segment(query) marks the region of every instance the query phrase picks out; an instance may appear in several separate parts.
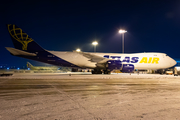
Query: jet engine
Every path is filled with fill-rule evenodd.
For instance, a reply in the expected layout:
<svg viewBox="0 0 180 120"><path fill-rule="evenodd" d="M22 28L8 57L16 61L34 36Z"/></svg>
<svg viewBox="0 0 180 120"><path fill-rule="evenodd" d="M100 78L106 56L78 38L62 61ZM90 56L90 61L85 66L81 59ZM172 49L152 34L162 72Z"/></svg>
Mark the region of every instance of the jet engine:
<svg viewBox="0 0 180 120"><path fill-rule="evenodd" d="M122 70L120 71L130 73L134 71L134 65L132 64L123 64Z"/></svg>
<svg viewBox="0 0 180 120"><path fill-rule="evenodd" d="M115 69L118 70L120 70L122 72L128 72L129 73L134 71L134 65L132 64L122 64L122 62L118 60L109 60L107 63L107 69L111 71Z"/></svg>
<svg viewBox="0 0 180 120"><path fill-rule="evenodd" d="M122 67L122 62L118 60L109 60L107 63L107 69L109 69L111 71L115 69L119 69L119 71Z"/></svg>

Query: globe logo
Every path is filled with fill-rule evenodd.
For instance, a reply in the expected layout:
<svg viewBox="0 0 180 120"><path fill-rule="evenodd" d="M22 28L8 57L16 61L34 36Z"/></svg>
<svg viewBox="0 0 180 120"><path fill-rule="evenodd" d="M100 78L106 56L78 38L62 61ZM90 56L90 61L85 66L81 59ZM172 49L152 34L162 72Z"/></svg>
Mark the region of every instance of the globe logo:
<svg viewBox="0 0 180 120"><path fill-rule="evenodd" d="M27 50L28 44L29 43L33 41L34 40L27 35L27 34L22 31L22 29L18 28L14 25L8 24L8 30L12 38L13 38L22 44L22 50Z"/></svg>

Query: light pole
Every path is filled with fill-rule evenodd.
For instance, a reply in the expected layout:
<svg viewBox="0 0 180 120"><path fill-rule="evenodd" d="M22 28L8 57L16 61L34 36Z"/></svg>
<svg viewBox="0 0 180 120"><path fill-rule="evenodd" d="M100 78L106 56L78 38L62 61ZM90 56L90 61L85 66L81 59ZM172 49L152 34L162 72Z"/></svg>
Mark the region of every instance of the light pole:
<svg viewBox="0 0 180 120"><path fill-rule="evenodd" d="M96 45L98 45L98 43L99 42L95 41L91 44L94 45L94 52L96 52Z"/></svg>
<svg viewBox="0 0 180 120"><path fill-rule="evenodd" d="M125 30L120 29L119 32L121 35L122 33L122 53L124 53L124 33L128 32Z"/></svg>

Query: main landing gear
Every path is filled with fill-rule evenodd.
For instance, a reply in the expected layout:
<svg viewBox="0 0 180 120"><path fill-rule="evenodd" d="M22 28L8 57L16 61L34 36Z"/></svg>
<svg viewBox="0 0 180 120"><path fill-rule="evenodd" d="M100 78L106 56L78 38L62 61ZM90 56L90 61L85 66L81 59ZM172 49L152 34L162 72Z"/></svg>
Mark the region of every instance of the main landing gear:
<svg viewBox="0 0 180 120"><path fill-rule="evenodd" d="M110 74L112 72L109 70L103 70L104 74Z"/></svg>
<svg viewBox="0 0 180 120"><path fill-rule="evenodd" d="M100 74L104 73L105 74L110 74L112 72L109 70L105 70L101 71L100 69L94 69L93 71L92 69L92 74Z"/></svg>
<svg viewBox="0 0 180 120"><path fill-rule="evenodd" d="M99 69L94 69L93 71L92 69L92 74L102 74L102 71Z"/></svg>

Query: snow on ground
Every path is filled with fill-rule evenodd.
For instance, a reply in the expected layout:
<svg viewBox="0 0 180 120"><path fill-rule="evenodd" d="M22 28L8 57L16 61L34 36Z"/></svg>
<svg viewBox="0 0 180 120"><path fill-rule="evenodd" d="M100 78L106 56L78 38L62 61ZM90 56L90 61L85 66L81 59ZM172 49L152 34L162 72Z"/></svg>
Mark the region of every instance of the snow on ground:
<svg viewBox="0 0 180 120"><path fill-rule="evenodd" d="M14 73L13 76L7 76L9 77L3 76L5 77L0 77L0 79L111 79L128 78L138 78L155 79L153 78L160 79L172 79L179 79L180 77L180 76L168 75L152 74L145 74L123 73L113 73L109 75L99 74L92 74L89 72L80 73L82 72L76 72L72 73L70 72L68 73Z"/></svg>
<svg viewBox="0 0 180 120"><path fill-rule="evenodd" d="M180 77L171 75L145 74L125 74L97 75L85 74L81 75L78 73L71 73L70 77L69 74L42 74L29 73L25 74L17 73L12 76L6 77L0 77L0 120L13 120L11 119L20 120L92 120L176 120L180 119Z"/></svg>

